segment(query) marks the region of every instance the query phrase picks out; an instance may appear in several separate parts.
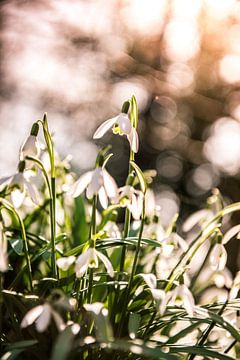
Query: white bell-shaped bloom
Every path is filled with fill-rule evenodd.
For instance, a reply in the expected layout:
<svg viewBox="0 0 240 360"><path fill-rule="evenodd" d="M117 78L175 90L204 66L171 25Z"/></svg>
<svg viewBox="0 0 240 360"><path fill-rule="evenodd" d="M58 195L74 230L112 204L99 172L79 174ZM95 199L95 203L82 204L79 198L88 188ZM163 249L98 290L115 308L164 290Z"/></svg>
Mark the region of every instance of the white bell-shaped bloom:
<svg viewBox="0 0 240 360"><path fill-rule="evenodd" d="M70 196L76 197L80 195L86 188L87 190L86 194L88 199L91 199L93 196L98 194L100 202L103 208L107 208L108 204L108 198L113 201L116 199L118 193L118 189L115 181L111 175L107 171L105 168L101 168L99 167L92 171L90 171L82 175L73 185L69 193Z"/></svg>
<svg viewBox="0 0 240 360"><path fill-rule="evenodd" d="M132 214L135 220L139 220L141 216L143 208L143 200L144 196L142 192L142 191L134 189L135 188L129 185L125 185L124 187L119 188L119 193L120 205L123 207L127 207Z"/></svg>
<svg viewBox="0 0 240 360"><path fill-rule="evenodd" d="M25 197L26 193L28 193L31 199L35 204L39 204L40 200L40 197L36 187L29 181L29 177L27 172L18 172L14 174L14 175L0 179L0 187L8 185L8 188L11 189L11 199L13 204L15 208L19 208L22 204Z"/></svg>
<svg viewBox="0 0 240 360"><path fill-rule="evenodd" d="M21 328L25 328L35 323L36 329L40 333L45 331L50 323L51 317L53 317L59 331L60 331L64 330L65 326L65 325L60 315L47 303L43 305L39 305L35 307L29 311L27 313L24 317L21 323Z"/></svg>
<svg viewBox="0 0 240 360"><path fill-rule="evenodd" d="M123 113L120 113L120 114L113 118L107 120L100 125L96 131L93 136L93 139L98 139L102 137L110 128L115 128L113 127L118 126L119 129L118 129L117 133L121 135L126 135L131 147L132 151L136 153L138 152L139 145L139 141L138 136L136 129L132 126L131 122L127 114Z"/></svg>
<svg viewBox="0 0 240 360"><path fill-rule="evenodd" d="M76 276L78 277L82 277L89 267L90 268L98 268L99 264L98 259L100 259L103 263L109 275L112 277L114 276L114 271L111 263L107 257L98 251L94 248L90 247L83 253L78 257L76 261L75 268Z"/></svg>
<svg viewBox="0 0 240 360"><path fill-rule="evenodd" d="M165 314L164 313L168 304L181 304L185 309L187 313L191 316L193 316L194 309L195 303L193 296L191 292L187 287L186 285L179 285L181 286L177 286L174 290L168 292L165 296L162 301L159 309L161 314Z"/></svg>
<svg viewBox="0 0 240 360"><path fill-rule="evenodd" d="M75 256L71 256L67 257L62 257L58 259L57 260L56 262L58 267L62 270L65 271L67 271L71 265L75 262Z"/></svg>
<svg viewBox="0 0 240 360"><path fill-rule="evenodd" d="M27 156L31 156L36 157L39 155L40 151L40 146L37 137L33 135L29 135L28 137L23 144L20 150L20 160L24 160Z"/></svg>
<svg viewBox="0 0 240 360"><path fill-rule="evenodd" d="M211 252L209 261L212 268L214 270L220 271L224 269L226 265L227 259L227 252L224 246L225 245L220 244L216 243L218 244L215 244Z"/></svg>
<svg viewBox="0 0 240 360"><path fill-rule="evenodd" d="M6 272L8 269L8 262L7 245L7 240L4 233L3 228L1 222L0 224L0 272Z"/></svg>

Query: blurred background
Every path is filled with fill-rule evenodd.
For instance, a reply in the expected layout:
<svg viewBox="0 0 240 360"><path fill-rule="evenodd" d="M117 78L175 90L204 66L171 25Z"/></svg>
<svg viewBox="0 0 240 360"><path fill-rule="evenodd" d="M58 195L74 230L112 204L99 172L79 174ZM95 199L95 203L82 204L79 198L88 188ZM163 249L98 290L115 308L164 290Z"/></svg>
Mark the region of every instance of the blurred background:
<svg viewBox="0 0 240 360"><path fill-rule="evenodd" d="M0 36L1 58L0 169L1 178L16 170L18 149L29 132L32 122L42 117L43 112L47 111L51 129L55 132L56 147L61 157L72 154L72 163L79 174L93 167L98 147L111 142L115 156L111 159L110 170L121 186L127 173L128 143L110 132L100 141L94 143L92 139L93 132L100 123L118 113L124 100L134 94L138 102L140 114L139 126L140 150L136 160L143 169L157 168L157 177L154 183L158 201L162 208L163 222L167 223L176 211L183 208L183 215L203 206L213 187L219 187L227 202L240 201L240 2L236 0L115 0L108 1L94 0L38 0L32 1L12 0L1 2L1 25Z"/></svg>

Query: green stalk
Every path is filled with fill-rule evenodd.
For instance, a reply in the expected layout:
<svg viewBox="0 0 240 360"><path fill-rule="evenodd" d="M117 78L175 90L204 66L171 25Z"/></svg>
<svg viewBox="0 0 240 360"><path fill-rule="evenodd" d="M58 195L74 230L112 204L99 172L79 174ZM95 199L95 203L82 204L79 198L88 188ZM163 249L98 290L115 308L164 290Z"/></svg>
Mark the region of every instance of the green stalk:
<svg viewBox="0 0 240 360"><path fill-rule="evenodd" d="M90 241L90 246L93 246L95 249L95 240L93 240L94 235L95 235L97 230L96 227L96 211L97 199L97 195L94 195L93 200L92 210L92 214L90 228L90 237L89 235ZM87 302L90 303L91 303L92 294L93 282L93 268L89 268L89 278L88 285Z"/></svg>
<svg viewBox="0 0 240 360"><path fill-rule="evenodd" d="M125 219L124 224L123 237L124 239L128 237L129 236L130 224L131 218L131 214L128 208L126 208L125 213ZM122 272L124 271L124 267L126 254L126 245L124 245L123 244L122 249L120 264L120 272Z"/></svg>
<svg viewBox="0 0 240 360"><path fill-rule="evenodd" d="M136 249L133 263L131 272L130 277L126 291L126 296L125 294L122 312L121 314L122 314L118 331L118 336L120 336L122 331L122 328L124 323L124 319L127 309L127 307L132 286L133 279L135 274L141 245L141 241L144 227L145 219L145 197L144 195L143 202L143 208L142 212L141 221L139 232L137 245Z"/></svg>
<svg viewBox="0 0 240 360"><path fill-rule="evenodd" d="M51 195L52 195L50 199L50 213L51 233L51 257L52 273L54 278L58 278L58 274L56 264L56 249L55 245L56 239L56 192L55 181L55 177L51 177Z"/></svg>
<svg viewBox="0 0 240 360"><path fill-rule="evenodd" d="M56 264L56 250L55 246L56 232L56 196L55 181L55 177L51 177L51 181L50 183L49 178L46 170L43 164L40 160L36 158L31 156L27 156L26 159L35 162L42 172L48 189L49 194L50 214L50 220L51 242L51 262L52 276L56 279L58 278L58 274Z"/></svg>

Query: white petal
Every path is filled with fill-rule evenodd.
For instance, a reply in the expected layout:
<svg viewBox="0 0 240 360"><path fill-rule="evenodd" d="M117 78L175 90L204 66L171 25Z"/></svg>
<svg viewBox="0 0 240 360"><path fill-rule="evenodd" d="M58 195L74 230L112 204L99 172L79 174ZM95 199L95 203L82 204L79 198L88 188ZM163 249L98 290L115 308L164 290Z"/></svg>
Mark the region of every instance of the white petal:
<svg viewBox="0 0 240 360"><path fill-rule="evenodd" d="M75 267L76 276L77 278L81 278L86 272L88 270L88 266L89 264L87 263L85 264L80 268Z"/></svg>
<svg viewBox="0 0 240 360"><path fill-rule="evenodd" d="M130 120L127 114L123 113L121 113L117 118L117 120L116 121L119 126L120 130L123 134L128 135L132 132L132 128L133 128Z"/></svg>
<svg viewBox="0 0 240 360"><path fill-rule="evenodd" d="M103 263L108 273L111 277L114 277L114 270L111 263L107 257L101 253L97 251L97 255Z"/></svg>
<svg viewBox="0 0 240 360"><path fill-rule="evenodd" d="M116 183L113 177L104 169L103 170L103 180L105 189L108 197L111 198L116 198L118 194L118 188Z"/></svg>
<svg viewBox="0 0 240 360"><path fill-rule="evenodd" d="M161 302L159 309L160 314L162 315L164 314L168 303L172 297L173 294L170 290L164 297Z"/></svg>
<svg viewBox="0 0 240 360"><path fill-rule="evenodd" d="M140 273L139 276L140 276L144 279L145 283L150 287L148 288L156 288L157 284L157 280L155 275L153 274L148 274Z"/></svg>
<svg viewBox="0 0 240 360"><path fill-rule="evenodd" d="M51 315L51 309L50 305L46 304L43 305L43 310L41 314L36 321L36 328L38 332L44 332L48 326L50 321Z"/></svg>
<svg viewBox="0 0 240 360"><path fill-rule="evenodd" d="M174 235L174 241L175 239L174 244L176 240L177 243L181 248L184 252L188 250L188 245L186 241L176 233L172 233L173 237Z"/></svg>
<svg viewBox="0 0 240 360"><path fill-rule="evenodd" d="M77 277L81 277L86 271L88 267L89 263L89 255L90 257L89 249L88 249L78 257L76 261L75 268L75 272L77 273Z"/></svg>
<svg viewBox="0 0 240 360"><path fill-rule="evenodd" d="M86 311L92 312L97 315L99 315L101 311L104 307L104 304L99 302L94 302L96 303L88 304L84 304L83 307L84 307Z"/></svg>
<svg viewBox="0 0 240 360"><path fill-rule="evenodd" d="M131 203L130 203L127 205L133 216L135 220L139 220L139 219L141 215L141 210L142 210L139 206L136 195L134 194L132 194L132 199Z"/></svg>
<svg viewBox="0 0 240 360"><path fill-rule="evenodd" d="M222 244L226 245L225 244L229 241L236 235L240 232L240 225L237 225L233 227L228 231L226 232L222 240Z"/></svg>
<svg viewBox="0 0 240 360"><path fill-rule="evenodd" d="M51 313L55 321L57 327L59 331L63 331L66 327L66 326L63 320L59 314L55 311L52 308Z"/></svg>
<svg viewBox="0 0 240 360"><path fill-rule="evenodd" d="M36 187L37 186L35 186L28 181L29 180L24 179L24 184L26 187L28 191L32 201L37 205L40 203L40 196Z"/></svg>
<svg viewBox="0 0 240 360"><path fill-rule="evenodd" d="M40 147L36 136L30 135L26 140L22 146L20 152L20 159L22 160L27 156L32 156L36 157L38 156L40 151Z"/></svg>
<svg viewBox="0 0 240 360"><path fill-rule="evenodd" d="M148 217L152 217L154 215L155 211L156 204L155 200L154 191L149 188L147 188L145 195L145 215Z"/></svg>
<svg viewBox="0 0 240 360"><path fill-rule="evenodd" d="M165 297L166 294L165 294L164 290L158 289L150 288L150 290L155 301L162 301Z"/></svg>
<svg viewBox="0 0 240 360"><path fill-rule="evenodd" d="M22 204L24 200L25 196L25 192L26 191L22 192L18 189L15 189L11 191L11 199L13 204L15 208L19 208Z"/></svg>
<svg viewBox="0 0 240 360"><path fill-rule="evenodd" d="M118 117L117 115L116 117L109 119L102 123L95 132L93 136L93 139L97 139L102 137L111 127L115 124Z"/></svg>
<svg viewBox="0 0 240 360"><path fill-rule="evenodd" d="M139 149L139 140L137 132L135 128L133 127L131 132L127 136L131 148L134 153L137 153Z"/></svg>
<svg viewBox="0 0 240 360"><path fill-rule="evenodd" d="M16 173L12 178L10 184L9 182L9 187L16 186L23 192L24 190L24 176L22 172L18 172L20 173Z"/></svg>
<svg viewBox="0 0 240 360"><path fill-rule="evenodd" d="M14 176L7 176L9 177L4 177L0 179L0 187L2 185L6 185L10 182L13 177Z"/></svg>
<svg viewBox="0 0 240 360"><path fill-rule="evenodd" d="M227 253L223 245L221 244L215 244L215 245L211 252L210 257L210 264L213 270L223 270L226 264L227 258Z"/></svg>
<svg viewBox="0 0 240 360"><path fill-rule="evenodd" d="M184 232L188 232L190 230L202 220L206 220L213 216L212 212L210 210L206 209L203 209L196 212L195 212L186 219L182 226L182 228Z"/></svg>
<svg viewBox="0 0 240 360"><path fill-rule="evenodd" d="M98 252L94 249L96 248L91 248L87 249L89 250L89 267L92 268L98 268Z"/></svg>
<svg viewBox="0 0 240 360"><path fill-rule="evenodd" d="M107 208L108 204L108 200L106 192L104 187L102 186L100 189L98 195L99 193L99 200L101 204L101 206L105 209Z"/></svg>
<svg viewBox="0 0 240 360"><path fill-rule="evenodd" d="M22 328L24 328L32 324L42 313L44 309L44 306L42 305L40 305L35 307L26 313L26 314L22 320L21 325Z"/></svg>
<svg viewBox="0 0 240 360"><path fill-rule="evenodd" d="M68 270L70 266L74 263L75 259L75 256L70 256L68 257L62 257L58 259L57 260L56 262L58 267L63 270L66 271Z"/></svg>
<svg viewBox="0 0 240 360"><path fill-rule="evenodd" d="M194 309L195 303L193 296L189 289L184 285L182 285L182 293L183 305L187 312L190 316L193 316Z"/></svg>
<svg viewBox="0 0 240 360"><path fill-rule="evenodd" d="M77 197L83 192L90 182L92 178L93 171L89 171L81 176L73 185L69 192L69 195L73 196L74 198Z"/></svg>

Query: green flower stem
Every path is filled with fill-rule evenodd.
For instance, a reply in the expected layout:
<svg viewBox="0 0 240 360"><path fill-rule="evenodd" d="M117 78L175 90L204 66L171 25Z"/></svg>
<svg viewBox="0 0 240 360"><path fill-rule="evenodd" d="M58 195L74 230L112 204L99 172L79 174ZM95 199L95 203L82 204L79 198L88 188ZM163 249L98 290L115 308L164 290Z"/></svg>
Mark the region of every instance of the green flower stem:
<svg viewBox="0 0 240 360"><path fill-rule="evenodd" d="M35 162L42 172L48 189L49 195L50 211L50 215L51 247L51 260L52 276L56 279L58 279L58 274L56 264L56 250L55 246L56 234L56 194L55 183L55 179L53 176L50 183L49 178L46 170L43 164L40 160L36 158L31 156L27 156L26 159Z"/></svg>
<svg viewBox="0 0 240 360"><path fill-rule="evenodd" d="M145 197L144 195L143 202L143 208L142 212L141 221L139 232L137 245L136 249L133 263L131 272L130 277L126 291L126 296L125 294L121 318L118 331L118 336L122 335L121 334L125 316L129 299L129 296L131 291L133 279L135 274L141 245L141 241L144 227L145 219Z"/></svg>
<svg viewBox="0 0 240 360"><path fill-rule="evenodd" d="M27 267L27 271L29 280L30 290L33 291L32 274L30 258L29 253L27 240L25 228L23 221L21 217L17 211L7 200L3 199L1 199L2 207L3 207L14 214L16 217L20 226L22 238L23 240L23 246L26 263Z"/></svg>
<svg viewBox="0 0 240 360"><path fill-rule="evenodd" d="M95 249L95 240L93 240L93 238L97 231L96 226L96 213L97 199L97 195L94 195L93 199L92 210L92 214L90 228L90 234L89 239L90 246L94 247ZM91 303L92 294L93 282L93 268L89 268L89 276L88 285L87 302L90 303Z"/></svg>
<svg viewBox="0 0 240 360"><path fill-rule="evenodd" d="M125 213L124 228L123 233L123 237L124 239L128 237L129 235L130 226L131 218L131 214L128 208L126 208ZM126 254L126 245L123 245L122 250L120 264L120 272L122 272L124 271L124 267ZM131 164L130 161L134 161L135 154L134 153L131 149L130 151L129 164L128 178L131 173L133 169Z"/></svg>
<svg viewBox="0 0 240 360"><path fill-rule="evenodd" d="M51 177L51 195L52 195L50 199L50 213L51 233L51 259L52 271L53 277L58 279L58 273L56 263L56 251L55 247L56 237L56 188L55 177Z"/></svg>
<svg viewBox="0 0 240 360"><path fill-rule="evenodd" d="M124 224L123 237L124 239L128 237L129 236L130 224L131 218L131 214L128 208L126 208L125 213L125 219ZM124 271L124 267L126 254L126 245L123 245L122 250L120 264L120 272L122 272Z"/></svg>

